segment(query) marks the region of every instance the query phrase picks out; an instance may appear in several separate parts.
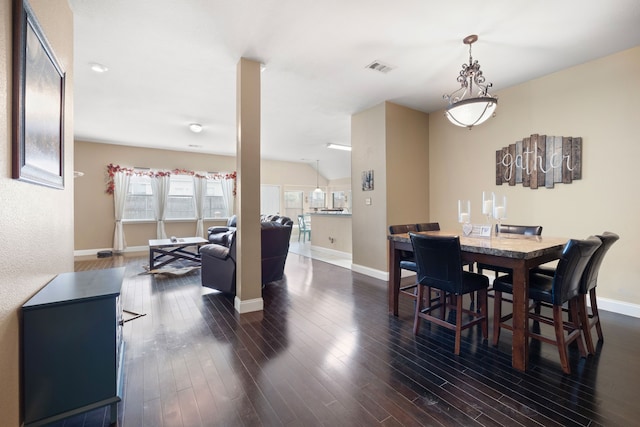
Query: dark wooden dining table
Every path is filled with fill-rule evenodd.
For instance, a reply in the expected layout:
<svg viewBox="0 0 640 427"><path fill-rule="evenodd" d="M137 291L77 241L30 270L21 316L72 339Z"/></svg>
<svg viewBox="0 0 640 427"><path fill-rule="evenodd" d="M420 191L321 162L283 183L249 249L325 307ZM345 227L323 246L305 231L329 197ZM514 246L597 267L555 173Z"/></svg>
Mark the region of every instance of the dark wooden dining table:
<svg viewBox="0 0 640 427"><path fill-rule="evenodd" d="M555 237L529 236L506 234L489 237L469 237L454 232L444 231L429 231L418 234L446 236L459 235L463 262L476 262L509 268L513 270L513 312L512 367L518 370L526 371L528 363L528 304L529 270L542 264L559 259L568 238ZM398 316L398 300L400 292L400 257L401 251L413 251L409 235L405 234L388 235L389 251L389 280L388 285L389 313Z"/></svg>

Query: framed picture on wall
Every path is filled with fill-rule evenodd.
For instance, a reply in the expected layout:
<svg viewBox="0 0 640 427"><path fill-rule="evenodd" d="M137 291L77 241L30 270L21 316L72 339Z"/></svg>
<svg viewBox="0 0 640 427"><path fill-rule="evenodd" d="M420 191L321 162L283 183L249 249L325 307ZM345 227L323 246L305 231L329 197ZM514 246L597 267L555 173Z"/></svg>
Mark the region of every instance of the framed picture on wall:
<svg viewBox="0 0 640 427"><path fill-rule="evenodd" d="M374 189L374 171L372 170L362 171L362 191L370 191Z"/></svg>
<svg viewBox="0 0 640 427"><path fill-rule="evenodd" d="M64 188L64 112L65 74L50 45L27 0L14 0L13 90L12 105L13 109L12 128L12 178L60 189Z"/></svg>

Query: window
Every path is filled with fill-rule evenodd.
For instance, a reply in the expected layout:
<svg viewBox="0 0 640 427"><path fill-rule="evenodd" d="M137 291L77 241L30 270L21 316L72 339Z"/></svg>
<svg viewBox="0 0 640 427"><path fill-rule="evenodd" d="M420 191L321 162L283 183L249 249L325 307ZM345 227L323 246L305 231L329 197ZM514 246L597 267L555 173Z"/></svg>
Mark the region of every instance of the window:
<svg viewBox="0 0 640 427"><path fill-rule="evenodd" d="M148 170L137 169L130 178L129 189L125 204L125 209L123 217L124 221L155 221L155 216L152 177L147 174ZM165 220L196 220L195 194L195 177L187 174L171 174L169 191L165 213ZM205 219L224 218L232 216L233 200L228 204L225 200L225 192L223 187L226 181L218 178L219 174L215 174L216 178L210 177L206 179L206 189L203 202Z"/></svg>
<svg viewBox="0 0 640 427"><path fill-rule="evenodd" d="M325 206L325 193L323 192L312 191L310 194L309 198L310 202L310 207L313 208L324 208Z"/></svg>
<svg viewBox="0 0 640 427"><path fill-rule="evenodd" d="M299 215L303 213L303 191L284 191L285 204L284 215L290 218L295 219Z"/></svg>
<svg viewBox="0 0 640 427"><path fill-rule="evenodd" d="M193 176L189 175L170 175L170 186L166 210L166 219L196 219L195 209Z"/></svg>
<svg viewBox="0 0 640 427"><path fill-rule="evenodd" d="M226 210L224 199L221 180L207 179L205 200L204 201L204 218L221 218L230 216L232 214Z"/></svg>
<svg viewBox="0 0 640 427"><path fill-rule="evenodd" d="M346 206L346 198L345 193L346 192L342 191L331 192L332 196L332 206L334 209L347 207Z"/></svg>
<svg viewBox="0 0 640 427"><path fill-rule="evenodd" d="M196 219L193 176L187 175L176 175L170 176L170 192L167 202L166 219ZM148 175L132 175L130 181L129 190L125 206L124 220L155 220L151 179ZM204 206L204 218L223 218L229 215L225 207L221 181L208 178Z"/></svg>
<svg viewBox="0 0 640 427"><path fill-rule="evenodd" d="M125 208L123 216L123 220L154 220L155 217L153 203L151 183L151 177L144 175L132 175L130 178L129 189L125 204Z"/></svg>

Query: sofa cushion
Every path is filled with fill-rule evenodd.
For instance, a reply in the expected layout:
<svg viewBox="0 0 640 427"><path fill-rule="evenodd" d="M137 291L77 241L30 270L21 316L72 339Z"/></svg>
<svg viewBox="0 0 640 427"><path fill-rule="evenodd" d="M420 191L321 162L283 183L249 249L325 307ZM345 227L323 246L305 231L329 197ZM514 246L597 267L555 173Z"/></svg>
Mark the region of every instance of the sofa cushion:
<svg viewBox="0 0 640 427"><path fill-rule="evenodd" d="M209 256L220 259L225 260L229 255L229 247L217 244L207 244L209 245L204 245L200 247L200 253Z"/></svg>

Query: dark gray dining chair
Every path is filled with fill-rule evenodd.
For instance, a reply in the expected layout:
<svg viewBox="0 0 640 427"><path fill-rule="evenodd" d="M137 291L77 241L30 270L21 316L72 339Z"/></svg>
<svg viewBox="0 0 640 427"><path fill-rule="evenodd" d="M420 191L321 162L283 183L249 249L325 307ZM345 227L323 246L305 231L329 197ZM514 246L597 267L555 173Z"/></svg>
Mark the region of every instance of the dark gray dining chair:
<svg viewBox="0 0 640 427"><path fill-rule="evenodd" d="M462 270L460 241L458 236L432 236L413 233L409 233L412 242L416 264L418 268L417 276L418 286L417 299L414 320L414 334L418 334L421 319L423 319L455 331L455 340L454 353L459 356L461 344L461 332L480 323L484 339L488 339L487 292L489 282L486 276ZM474 311L464 309L462 305L463 295L477 292L480 308L479 314ZM437 304L425 304L424 289L435 289L440 291L442 296ZM446 309L456 309L455 325L446 320ZM470 316L470 320L463 322L463 314ZM439 316L434 316L432 312L439 309ZM451 304L454 299L455 305Z"/></svg>
<svg viewBox="0 0 640 427"><path fill-rule="evenodd" d="M415 261L414 254L410 251L400 251L400 268L408 271L417 272L417 267ZM390 235L397 234L401 234L418 231L416 224L400 224L398 225L391 225L388 227ZM400 293L408 296L415 300L416 296L416 292L417 284L413 284L400 287Z"/></svg>
<svg viewBox="0 0 640 427"><path fill-rule="evenodd" d="M610 232L604 232L604 234L595 236L601 240L602 244L596 251L587 265L580 282L580 296L579 300L580 320L588 351L592 354L596 354L591 333L592 328L595 326L599 341L604 340L598 308L596 294L596 290L599 272L603 259L613 244L620 238L618 234ZM531 272L553 276L556 269L548 267L538 267ZM587 295L590 300L591 312L590 314L587 305Z"/></svg>
<svg viewBox="0 0 640 427"><path fill-rule="evenodd" d="M537 322L545 323L554 327L555 337L550 337L535 329L530 329L527 334L531 338L554 345L558 348L562 369L567 375L571 372L568 356L568 346L572 341L577 341L581 356L586 358L587 352L583 337L583 331L580 324L579 307L578 303L580 294L581 279L588 264L596 251L602 244L598 237L592 236L584 240L571 239L565 246L553 276L531 272L529 280L529 299L533 300L537 311L529 314L529 318ZM513 293L513 275L509 274L495 279L493 285L495 295L494 306L493 331L493 346L499 343L500 331L503 328L513 331L513 326L507 322L512 318L512 313L502 316L502 293ZM538 302L543 302L552 306L552 316L546 316L542 314ZM564 303L568 303L570 316L567 322L563 320L563 307Z"/></svg>

